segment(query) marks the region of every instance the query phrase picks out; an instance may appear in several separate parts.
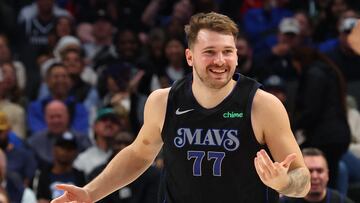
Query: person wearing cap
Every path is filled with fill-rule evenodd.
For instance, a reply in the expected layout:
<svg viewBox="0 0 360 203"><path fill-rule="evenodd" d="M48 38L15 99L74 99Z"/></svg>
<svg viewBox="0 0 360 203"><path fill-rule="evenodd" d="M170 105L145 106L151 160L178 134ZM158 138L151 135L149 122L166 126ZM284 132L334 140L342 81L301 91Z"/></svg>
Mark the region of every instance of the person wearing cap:
<svg viewBox="0 0 360 203"><path fill-rule="evenodd" d="M17 137L11 130L11 127L8 121L7 117L4 113L0 111L0 147L6 155L7 159L7 169L10 170L19 175L19 176L25 185L29 186L35 174L37 167L37 163L35 158L32 152L26 148L22 140Z"/></svg>
<svg viewBox="0 0 360 203"><path fill-rule="evenodd" d="M113 152L112 151L111 144L116 133L118 133L121 129L119 117L112 107L104 107L106 108L99 109L97 115L95 122L93 125L94 138L95 142L93 146L89 147L88 149L81 153L79 155L74 162L74 167L77 169L85 172L85 175L87 175L97 166L106 162Z"/></svg>
<svg viewBox="0 0 360 203"><path fill-rule="evenodd" d="M60 182L74 185L79 186L83 186L85 183L85 178L84 173L74 168L73 167L73 162L78 154L78 145L76 137L72 133L67 132L56 138L52 152L54 159L53 164L50 166L42 169L38 175L37 180L36 196L39 202L43 203L48 202L52 199L59 196L64 193L56 189L54 185Z"/></svg>
<svg viewBox="0 0 360 203"><path fill-rule="evenodd" d="M338 40L338 44L328 51L326 53L340 69L348 83L353 82L360 80L360 55L356 54L347 40L349 35L354 27L355 27L356 23L360 17L360 14L356 11L351 9L347 9L341 16L339 22L338 29L339 33Z"/></svg>
<svg viewBox="0 0 360 203"><path fill-rule="evenodd" d="M70 129L70 117L68 107L62 101L58 100L53 100L48 103L45 107L44 112L45 114L46 130L44 130L34 134L27 140L28 144L35 154L37 159L40 166L45 166L52 163L53 161L52 151L56 138L67 132L73 133L78 141L78 151L81 152L88 148L91 144L90 140L87 134L82 134L74 130Z"/></svg>
<svg viewBox="0 0 360 203"><path fill-rule="evenodd" d="M254 67L257 71L258 79L261 81L273 74L279 75L281 77L286 81L294 81L297 77L295 69L292 65L292 61L291 50L299 46L300 46L300 39L299 35L300 31L300 27L299 23L296 19L292 17L283 18L279 24L277 38L272 41L270 37L266 46L271 48L264 48L259 52L256 53L254 57Z"/></svg>

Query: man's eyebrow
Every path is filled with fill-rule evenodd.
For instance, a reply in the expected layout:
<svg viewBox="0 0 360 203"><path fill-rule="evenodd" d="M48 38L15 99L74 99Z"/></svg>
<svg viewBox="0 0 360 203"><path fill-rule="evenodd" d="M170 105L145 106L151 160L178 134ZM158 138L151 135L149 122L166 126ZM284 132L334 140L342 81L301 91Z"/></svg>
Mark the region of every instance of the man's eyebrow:
<svg viewBox="0 0 360 203"><path fill-rule="evenodd" d="M201 50L214 49L217 47L213 46L207 46L209 47L205 47ZM235 47L231 46L226 46L222 48L226 49L237 49Z"/></svg>

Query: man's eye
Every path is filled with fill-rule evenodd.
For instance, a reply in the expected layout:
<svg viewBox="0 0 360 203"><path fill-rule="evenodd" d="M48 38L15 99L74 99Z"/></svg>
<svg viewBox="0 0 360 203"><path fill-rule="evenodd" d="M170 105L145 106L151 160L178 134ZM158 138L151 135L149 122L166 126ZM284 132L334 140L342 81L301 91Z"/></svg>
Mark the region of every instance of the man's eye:
<svg viewBox="0 0 360 203"><path fill-rule="evenodd" d="M225 50L224 52L225 54L229 54L233 53L233 50Z"/></svg>

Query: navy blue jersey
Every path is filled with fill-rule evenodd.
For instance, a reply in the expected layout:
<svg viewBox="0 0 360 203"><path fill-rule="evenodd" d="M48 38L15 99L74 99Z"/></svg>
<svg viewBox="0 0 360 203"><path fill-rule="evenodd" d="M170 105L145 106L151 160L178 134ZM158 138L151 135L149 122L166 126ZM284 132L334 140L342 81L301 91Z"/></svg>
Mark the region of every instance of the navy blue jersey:
<svg viewBox="0 0 360 203"><path fill-rule="evenodd" d="M266 146L258 144L253 131L251 121L251 107L255 93L260 86L258 82L237 73L234 78L237 82L232 92L216 107L209 109L205 109L198 103L193 95L191 86L193 77L189 76L176 82L170 90L168 100L165 120L162 135L163 142L164 170L162 186L162 191L159 202L164 203L252 203L278 202L278 194L273 190L265 186L257 175L254 164L255 153Z"/></svg>

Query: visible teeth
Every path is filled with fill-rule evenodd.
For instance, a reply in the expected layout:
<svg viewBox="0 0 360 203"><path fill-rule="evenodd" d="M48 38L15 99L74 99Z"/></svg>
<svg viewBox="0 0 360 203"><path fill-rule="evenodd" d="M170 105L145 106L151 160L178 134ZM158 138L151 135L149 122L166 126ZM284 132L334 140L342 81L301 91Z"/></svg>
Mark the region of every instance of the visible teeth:
<svg viewBox="0 0 360 203"><path fill-rule="evenodd" d="M221 70L217 69L213 70L215 69L211 69L212 72L219 73L224 73L225 71L226 70Z"/></svg>

